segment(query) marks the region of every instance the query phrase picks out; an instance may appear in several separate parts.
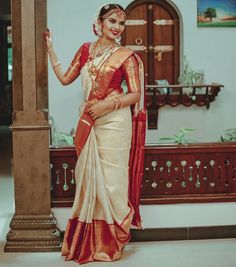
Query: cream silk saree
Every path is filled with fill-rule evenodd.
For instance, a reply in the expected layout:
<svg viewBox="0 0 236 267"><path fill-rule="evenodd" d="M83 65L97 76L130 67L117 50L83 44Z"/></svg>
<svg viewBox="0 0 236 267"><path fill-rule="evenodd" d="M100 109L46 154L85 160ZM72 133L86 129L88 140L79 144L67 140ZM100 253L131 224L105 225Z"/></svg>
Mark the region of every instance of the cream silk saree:
<svg viewBox="0 0 236 267"><path fill-rule="evenodd" d="M130 241L130 227L134 214L134 210L129 201L129 166L130 152L132 137L132 116L130 107L126 107L121 109L113 111L97 119L90 128L88 135L78 158L75 170L76 188L74 203L72 209L72 215L68 222L65 233L62 249L62 255L66 256L65 260L73 260L81 264L93 261L112 261L120 259L123 247ZM82 104L80 114L83 114L86 107L86 103L91 97L92 80L89 74L86 62L80 71L84 93L84 103ZM97 58L95 62L98 68L109 58L103 57L103 59ZM126 59L133 56L131 64L136 64L132 67L138 68L138 63L133 55L129 52ZM119 47L114 48L115 62L121 58L119 55ZM110 90L110 93L103 98L107 99L112 98L117 92ZM138 87L140 82L139 77L130 77ZM106 72L109 74L112 64L108 65ZM140 73L136 71L132 75ZM120 62L119 67L124 63ZM102 86L102 80L100 86Z"/></svg>

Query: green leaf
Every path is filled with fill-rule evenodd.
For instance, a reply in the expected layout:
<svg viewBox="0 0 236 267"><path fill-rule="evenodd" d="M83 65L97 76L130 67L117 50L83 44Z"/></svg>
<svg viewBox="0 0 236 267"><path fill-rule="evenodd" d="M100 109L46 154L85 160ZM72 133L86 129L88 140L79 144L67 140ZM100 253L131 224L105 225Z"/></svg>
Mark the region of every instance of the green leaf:
<svg viewBox="0 0 236 267"><path fill-rule="evenodd" d="M72 145L74 144L73 139L73 137L72 136L61 133L58 133L58 136L62 137L62 138L67 144Z"/></svg>
<svg viewBox="0 0 236 267"><path fill-rule="evenodd" d="M183 131L181 132L187 133L195 131L195 129L191 128L181 128L180 131Z"/></svg>
<svg viewBox="0 0 236 267"><path fill-rule="evenodd" d="M230 128L232 129L228 129L224 130L227 132L230 131L231 133L231 131L236 133L236 128Z"/></svg>
<svg viewBox="0 0 236 267"><path fill-rule="evenodd" d="M160 138L158 139L160 140L176 140L172 137L162 137Z"/></svg>

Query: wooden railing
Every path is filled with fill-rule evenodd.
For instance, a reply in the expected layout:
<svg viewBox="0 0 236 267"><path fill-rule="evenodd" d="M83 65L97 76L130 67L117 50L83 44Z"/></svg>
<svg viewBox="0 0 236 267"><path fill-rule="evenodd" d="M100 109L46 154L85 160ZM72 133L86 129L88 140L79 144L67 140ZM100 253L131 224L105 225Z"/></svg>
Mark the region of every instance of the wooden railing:
<svg viewBox="0 0 236 267"><path fill-rule="evenodd" d="M223 85L215 83L210 84L206 84L184 85L180 85L182 84L176 85L146 85L146 105L148 113L148 129L156 129L157 127L158 115L158 111L160 107L167 105L174 107L179 105L190 106L194 104L198 106L205 106L208 110L211 102L214 101L220 90Z"/></svg>
<svg viewBox="0 0 236 267"><path fill-rule="evenodd" d="M142 203L146 204L165 203L192 202L236 201L236 143L201 143L199 144L173 145L150 146L145 148L145 161L144 174L142 186Z"/></svg>
<svg viewBox="0 0 236 267"><path fill-rule="evenodd" d="M71 146L71 147L49 147L50 154L50 158L51 180L51 201L52 207L67 207L72 206L73 201L75 193L75 177L74 175L76 162L77 160L76 154L75 147Z"/></svg>
<svg viewBox="0 0 236 267"><path fill-rule="evenodd" d="M236 143L200 143L202 144L170 145L145 146L145 161L144 172L141 195L141 204L148 204L200 202L236 201ZM75 192L75 186L74 173L76 161L75 147L68 147L56 148L50 147L51 173L52 180L51 185L52 206L62 207L72 205Z"/></svg>

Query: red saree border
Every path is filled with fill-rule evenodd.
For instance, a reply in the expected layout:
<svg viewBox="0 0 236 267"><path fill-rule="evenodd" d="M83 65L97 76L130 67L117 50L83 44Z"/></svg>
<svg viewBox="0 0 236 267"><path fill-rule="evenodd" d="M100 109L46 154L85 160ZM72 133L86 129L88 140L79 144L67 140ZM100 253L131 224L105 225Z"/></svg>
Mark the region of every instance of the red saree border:
<svg viewBox="0 0 236 267"><path fill-rule="evenodd" d="M129 229L133 215L133 211L132 206L129 212L121 224L114 222L113 224L109 224L104 220L94 220L90 223L83 222L77 219L79 218L77 217L69 220L65 233L62 249L62 256L66 256L65 261L73 260L81 264L90 262L95 261L103 261L108 262L112 261L119 260L121 256L122 250L126 244L130 241L131 235Z"/></svg>
<svg viewBox="0 0 236 267"><path fill-rule="evenodd" d="M139 208L141 191L142 182L144 165L144 150L146 134L146 119L145 96L144 71L143 62L138 54L134 53L134 57L135 56L139 64L139 76L141 89L141 93L140 100L138 105L136 104L133 111L132 124L132 140L130 152L129 165L129 200L134 209L134 216L132 222L132 224L142 230L140 212Z"/></svg>

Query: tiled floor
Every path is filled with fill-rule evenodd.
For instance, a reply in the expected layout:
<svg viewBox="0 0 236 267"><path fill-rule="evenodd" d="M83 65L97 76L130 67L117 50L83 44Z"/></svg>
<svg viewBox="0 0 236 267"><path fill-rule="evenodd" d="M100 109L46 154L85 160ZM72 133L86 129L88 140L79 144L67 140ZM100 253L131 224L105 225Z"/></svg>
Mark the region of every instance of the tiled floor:
<svg viewBox="0 0 236 267"><path fill-rule="evenodd" d="M92 266L131 267L218 267L236 267L236 239L225 239L223 240L179 241L165 242L159 242L131 243L124 249L122 260L112 263L90 263L82 266ZM4 253L3 250L5 242L5 236L9 229L8 226L14 211L13 179L10 174L11 144L11 139L7 128L0 127L0 267L25 267L29 266L38 267L66 267L79 266L74 262L65 262L63 257L60 256L60 253Z"/></svg>

